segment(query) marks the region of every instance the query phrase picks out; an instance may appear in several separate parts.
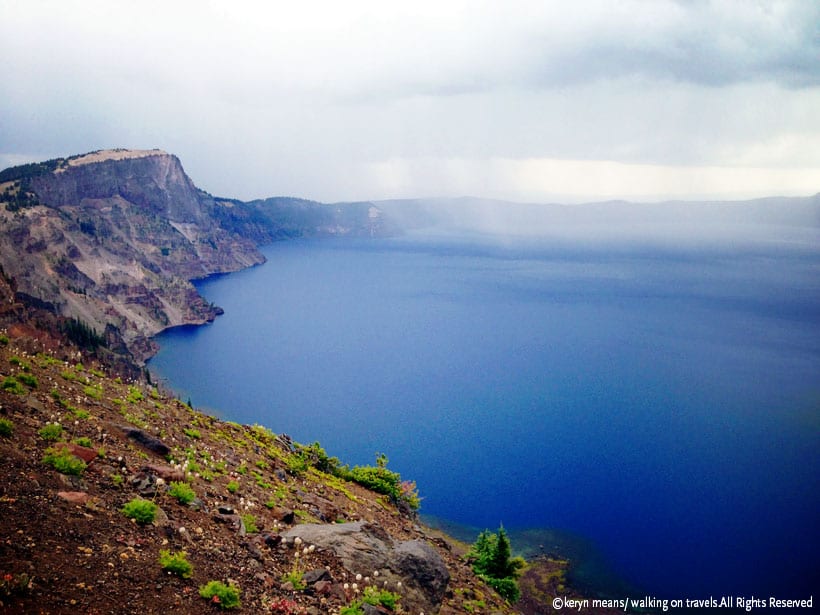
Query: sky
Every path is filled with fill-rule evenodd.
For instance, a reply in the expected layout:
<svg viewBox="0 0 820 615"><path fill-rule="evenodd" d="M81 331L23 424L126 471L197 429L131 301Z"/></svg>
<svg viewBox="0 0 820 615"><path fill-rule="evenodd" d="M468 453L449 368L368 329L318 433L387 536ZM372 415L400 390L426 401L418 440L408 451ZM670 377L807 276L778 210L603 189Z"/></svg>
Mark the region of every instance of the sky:
<svg viewBox="0 0 820 615"><path fill-rule="evenodd" d="M532 202L572 202L617 198L645 201L671 198L736 199L773 195L809 195L820 192L820 3L815 0L653 0L347 1L0 0L0 167L108 148L159 148L177 155L196 184L214 195L247 199L286 194L328 202L395 198L472 196Z"/></svg>

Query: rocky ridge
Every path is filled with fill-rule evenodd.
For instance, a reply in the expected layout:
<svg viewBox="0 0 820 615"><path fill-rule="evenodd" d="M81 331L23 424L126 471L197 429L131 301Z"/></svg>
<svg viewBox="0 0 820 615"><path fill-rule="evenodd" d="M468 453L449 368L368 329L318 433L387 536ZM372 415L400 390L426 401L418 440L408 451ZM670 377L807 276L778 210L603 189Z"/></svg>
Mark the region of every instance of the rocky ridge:
<svg viewBox="0 0 820 615"><path fill-rule="evenodd" d="M77 318L107 336L110 346L121 345L138 364L157 351L151 338L165 328L186 324L203 324L221 312L198 294L190 280L233 271L265 262L257 246L282 237L322 234L374 233L377 229L379 215L363 204L333 207L296 199L270 199L247 204L236 200L218 199L197 188L184 171L178 158L159 150L105 150L89 154L6 169L0 175L0 260L4 273L14 279L18 298L63 316Z"/></svg>

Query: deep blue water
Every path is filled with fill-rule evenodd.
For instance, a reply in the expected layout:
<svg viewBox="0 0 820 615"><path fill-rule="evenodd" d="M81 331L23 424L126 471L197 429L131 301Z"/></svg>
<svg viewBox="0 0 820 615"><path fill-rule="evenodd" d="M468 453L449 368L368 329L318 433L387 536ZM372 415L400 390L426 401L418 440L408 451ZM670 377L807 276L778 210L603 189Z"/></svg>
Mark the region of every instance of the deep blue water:
<svg viewBox="0 0 820 615"><path fill-rule="evenodd" d="M200 293L226 310L212 326L174 329L158 338L163 350L150 364L181 396L234 421L263 424L304 443L319 440L328 452L351 464L373 464L377 450L390 456L390 467L418 482L425 513L479 528L554 528L587 538L627 581L659 597L690 598L726 595L805 597L818 589L820 468L820 257L817 248L768 247L712 249L527 245L419 237L371 240L299 240L268 246L265 266L200 282Z"/></svg>

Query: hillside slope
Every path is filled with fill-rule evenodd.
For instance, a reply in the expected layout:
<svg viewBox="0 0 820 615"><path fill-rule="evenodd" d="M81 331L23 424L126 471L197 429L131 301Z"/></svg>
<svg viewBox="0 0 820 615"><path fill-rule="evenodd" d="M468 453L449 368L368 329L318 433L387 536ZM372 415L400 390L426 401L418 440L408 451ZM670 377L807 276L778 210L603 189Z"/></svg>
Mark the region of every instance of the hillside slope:
<svg viewBox="0 0 820 615"><path fill-rule="evenodd" d="M260 426L243 426L204 415L146 385L109 378L100 365L59 358L48 352L34 352L41 346L35 338L10 336L4 332L0 338L0 477L0 574L0 613L192 613L218 609L200 596L198 588L213 580L235 583L241 590L242 613L337 613L373 587L399 594L402 613L514 612L472 574L455 545L420 524L386 497L319 470L317 460L297 444ZM193 569L190 579L164 571L159 560L163 549L186 552ZM126 517L123 507L136 498L158 505L155 522L138 523ZM75 476L68 467L47 461L61 450L80 467ZM174 494L181 484L189 487L192 500L184 504Z"/></svg>

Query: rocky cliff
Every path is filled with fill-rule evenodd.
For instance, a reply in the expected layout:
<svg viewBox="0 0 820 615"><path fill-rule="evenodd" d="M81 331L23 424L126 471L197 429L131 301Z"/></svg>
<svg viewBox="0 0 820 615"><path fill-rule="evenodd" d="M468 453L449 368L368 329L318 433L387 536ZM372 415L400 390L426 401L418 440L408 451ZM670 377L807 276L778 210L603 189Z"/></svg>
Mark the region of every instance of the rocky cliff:
<svg viewBox="0 0 820 615"><path fill-rule="evenodd" d="M294 199L269 199L248 204L236 200L215 198L194 186L177 157L158 150L108 150L17 167L0 171L0 266L15 281L18 299L64 316L78 319L108 338L109 344L127 349L139 363L156 351L151 338L165 328L185 324L199 324L212 320L220 311L200 296L189 280L257 265L265 260L256 246L279 238L299 235L369 233L378 231L378 210L365 204L335 207Z"/></svg>

